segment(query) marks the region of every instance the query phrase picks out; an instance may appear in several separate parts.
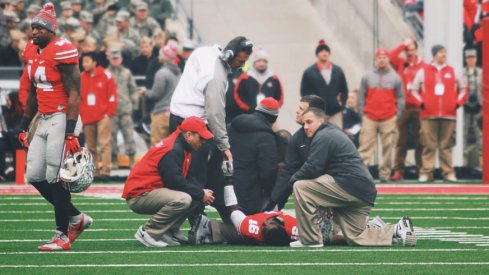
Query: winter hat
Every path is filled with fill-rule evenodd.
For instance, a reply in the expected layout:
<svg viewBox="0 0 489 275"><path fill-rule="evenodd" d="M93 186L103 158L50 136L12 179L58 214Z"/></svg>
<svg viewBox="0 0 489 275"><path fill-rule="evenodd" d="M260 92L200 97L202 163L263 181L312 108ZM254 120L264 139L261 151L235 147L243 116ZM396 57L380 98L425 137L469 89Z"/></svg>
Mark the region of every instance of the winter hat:
<svg viewBox="0 0 489 275"><path fill-rule="evenodd" d="M53 5L50 1L43 6L43 7L39 13L34 17L32 21L31 26L36 25L38 25L54 33L56 33L57 26L56 21L56 13Z"/></svg>
<svg viewBox="0 0 489 275"><path fill-rule="evenodd" d="M440 51L445 49L445 47L439 44L435 45L431 48L432 55L433 57Z"/></svg>
<svg viewBox="0 0 489 275"><path fill-rule="evenodd" d="M169 45L165 45L159 52L159 57L164 60L169 61L173 61L175 58L177 54L177 52L176 48Z"/></svg>
<svg viewBox="0 0 489 275"><path fill-rule="evenodd" d="M266 114L277 117L278 115L279 110L280 106L277 100L272 97L266 97L261 101L255 109L257 111L259 111Z"/></svg>
<svg viewBox="0 0 489 275"><path fill-rule="evenodd" d="M326 40L321 39L318 43L317 47L316 48L316 52L315 50L316 55L323 50L325 50L329 53L331 52L330 48L325 41Z"/></svg>
<svg viewBox="0 0 489 275"><path fill-rule="evenodd" d="M259 60L263 60L268 61L269 57L268 53L267 52L264 48L260 47L253 52L253 63Z"/></svg>
<svg viewBox="0 0 489 275"><path fill-rule="evenodd" d="M382 48L378 48L375 53L375 56L378 57L382 55L386 55L387 56L389 55L389 51L386 49Z"/></svg>

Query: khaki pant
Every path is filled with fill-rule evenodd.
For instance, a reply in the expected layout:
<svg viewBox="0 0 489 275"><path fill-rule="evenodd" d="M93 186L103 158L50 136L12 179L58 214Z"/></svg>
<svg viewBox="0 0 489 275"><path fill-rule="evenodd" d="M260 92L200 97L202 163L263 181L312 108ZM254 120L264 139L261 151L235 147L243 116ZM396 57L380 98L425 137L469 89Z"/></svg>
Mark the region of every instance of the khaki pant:
<svg viewBox="0 0 489 275"><path fill-rule="evenodd" d="M87 148L89 149L92 154L94 160L96 161L98 174L105 176L109 176L111 169L111 120L107 115L101 120L92 124L86 124L83 126Z"/></svg>
<svg viewBox="0 0 489 275"><path fill-rule="evenodd" d="M158 188L134 198L127 200L129 208L136 213L141 214L152 215L149 220L144 226L145 231L152 237L157 240L171 228L179 228L190 213L200 202L192 202L191 196L184 192L177 191L166 188Z"/></svg>
<svg viewBox="0 0 489 275"><path fill-rule="evenodd" d="M383 228L375 228L367 227L367 220L372 207L371 205L349 194L340 187L330 175L324 175L320 177L312 180L303 180L295 182L293 188L295 200L295 208L297 221L299 232L299 238L301 243L310 245L323 243L323 238L317 216L318 208L331 208L333 211L333 221L340 226L346 240L349 245L369 246L391 246L393 237L394 225L388 225Z"/></svg>
<svg viewBox="0 0 489 275"><path fill-rule="evenodd" d="M163 139L169 135L169 122L170 112L166 111L161 113L155 114L151 114L151 146L159 142Z"/></svg>
<svg viewBox="0 0 489 275"><path fill-rule="evenodd" d="M437 148L439 152L440 164L443 177L445 178L450 175L454 175L454 171L452 163L452 148L455 144L455 139L456 121L454 120L444 119L438 118L440 119L421 119L421 141L423 145L422 163L423 165L419 175L431 175L435 166L435 159Z"/></svg>
<svg viewBox="0 0 489 275"><path fill-rule="evenodd" d="M368 118L364 114L362 121L362 126L359 141L359 153L365 165L369 166L377 143L377 135L380 135L382 147L382 159L379 168L379 177L388 179L391 173L392 159L392 155L393 149L397 142L397 127L396 116L393 117L387 120L379 121L375 121Z"/></svg>
<svg viewBox="0 0 489 275"><path fill-rule="evenodd" d="M410 123L413 129L413 135L415 146L415 159L416 165L419 170L422 166L422 146L420 142L420 130L419 113L419 109L415 108L406 108L399 119L398 124L399 133L397 145L395 151L396 151L395 158L394 170L402 173L403 175L405 168L405 161L407 153L408 133L408 129Z"/></svg>
<svg viewBox="0 0 489 275"><path fill-rule="evenodd" d="M211 218L210 222L212 234L212 239L213 243L241 243L243 240L242 236L240 235L234 226L235 225L223 223L212 219Z"/></svg>
<svg viewBox="0 0 489 275"><path fill-rule="evenodd" d="M341 111L329 117L328 122L329 122L336 125L337 126L341 129L343 129L343 116Z"/></svg>

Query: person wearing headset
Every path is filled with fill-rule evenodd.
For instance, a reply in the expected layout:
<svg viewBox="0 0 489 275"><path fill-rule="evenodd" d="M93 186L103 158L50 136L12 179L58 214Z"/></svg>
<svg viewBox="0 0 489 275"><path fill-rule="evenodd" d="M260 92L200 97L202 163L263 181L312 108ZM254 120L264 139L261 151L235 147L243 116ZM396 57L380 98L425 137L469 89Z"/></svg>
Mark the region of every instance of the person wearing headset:
<svg viewBox="0 0 489 275"><path fill-rule="evenodd" d="M228 75L243 66L250 56L253 49L253 43L245 37L239 36L231 40L222 52L218 45L199 47L189 57L183 72L171 99L170 110L170 132L173 132L184 119L191 116L196 116L205 120L209 129L214 135L214 140L193 154L192 158L205 158L209 160L206 167L191 166L189 173L195 175L211 189L217 193L215 204L219 206L224 204L223 199L218 199L225 182L221 166L223 159L233 162L225 120L225 96L228 86ZM222 218L230 216L219 211ZM224 211L225 207L215 207Z"/></svg>

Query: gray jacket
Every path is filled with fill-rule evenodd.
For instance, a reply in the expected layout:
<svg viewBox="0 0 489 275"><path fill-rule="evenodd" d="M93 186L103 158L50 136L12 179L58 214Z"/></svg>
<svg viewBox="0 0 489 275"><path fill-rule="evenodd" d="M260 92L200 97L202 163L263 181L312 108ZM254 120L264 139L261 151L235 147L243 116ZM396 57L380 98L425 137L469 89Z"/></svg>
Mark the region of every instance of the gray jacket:
<svg viewBox="0 0 489 275"><path fill-rule="evenodd" d="M152 113L155 115L162 112L169 111L170 107L171 98L178 82L180 77L180 70L176 65L172 64L165 64L157 71L152 89L147 92L146 95L147 98L155 100L155 104Z"/></svg>
<svg viewBox="0 0 489 275"><path fill-rule="evenodd" d="M306 161L297 172L295 172L290 181L290 187L295 182L299 180L307 180L314 179L326 174L334 178L335 182L348 193L372 205L374 204L377 192L374 181L367 168L362 161L356 148L352 141L336 126L330 123L327 123L319 128L313 137L310 146L309 152Z"/></svg>

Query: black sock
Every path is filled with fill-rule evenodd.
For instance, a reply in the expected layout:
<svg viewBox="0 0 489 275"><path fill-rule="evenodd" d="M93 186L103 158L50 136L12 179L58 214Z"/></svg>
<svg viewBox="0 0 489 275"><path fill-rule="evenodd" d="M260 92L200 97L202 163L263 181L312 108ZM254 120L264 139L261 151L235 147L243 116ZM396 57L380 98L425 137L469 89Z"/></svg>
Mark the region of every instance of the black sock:
<svg viewBox="0 0 489 275"><path fill-rule="evenodd" d="M62 232L66 235L68 235L68 231L69 219L71 207L71 196L70 192L63 188L60 183L51 184L52 188L53 203L54 207L56 224L58 230Z"/></svg>
<svg viewBox="0 0 489 275"><path fill-rule="evenodd" d="M60 183L49 184L46 180L41 182L32 182L31 185L35 187L44 198L54 206L53 193L53 186L56 185L60 185ZM71 216L76 216L82 213L71 203L71 199L70 198L68 210L68 215Z"/></svg>

